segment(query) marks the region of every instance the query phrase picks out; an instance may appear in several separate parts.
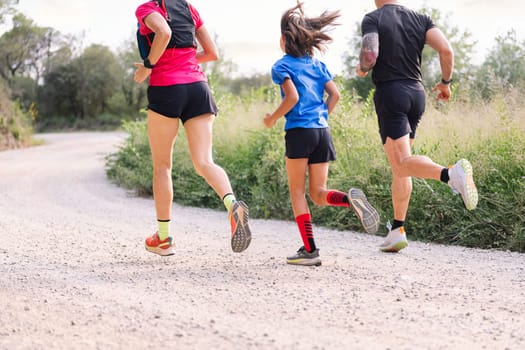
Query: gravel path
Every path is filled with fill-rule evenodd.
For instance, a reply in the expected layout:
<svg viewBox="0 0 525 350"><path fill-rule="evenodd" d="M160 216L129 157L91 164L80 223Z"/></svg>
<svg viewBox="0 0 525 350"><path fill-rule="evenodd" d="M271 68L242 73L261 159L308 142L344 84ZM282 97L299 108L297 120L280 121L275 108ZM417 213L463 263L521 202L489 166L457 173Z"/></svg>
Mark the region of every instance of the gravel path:
<svg viewBox="0 0 525 350"><path fill-rule="evenodd" d="M121 133L68 133L39 135L47 144L27 149L0 152L0 349L367 349L525 349L525 255L507 252L479 250L411 242L410 247L398 254L383 254L376 249L382 237L353 232L315 228L324 266L307 268L286 265L284 258L301 244L294 222L252 219L253 240L248 250L240 254L230 252L229 227L226 212L175 206L173 216L177 249L175 256L163 258L146 252L143 246L144 237L154 231L154 207L151 199L137 198L107 181L104 170L104 156L115 149L125 136Z"/></svg>

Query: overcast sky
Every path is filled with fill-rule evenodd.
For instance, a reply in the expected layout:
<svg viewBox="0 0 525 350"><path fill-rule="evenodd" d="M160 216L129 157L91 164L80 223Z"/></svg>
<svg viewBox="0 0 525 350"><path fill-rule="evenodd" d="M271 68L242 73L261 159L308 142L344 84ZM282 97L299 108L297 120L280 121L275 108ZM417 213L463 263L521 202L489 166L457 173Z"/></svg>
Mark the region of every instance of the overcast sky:
<svg viewBox="0 0 525 350"><path fill-rule="evenodd" d="M245 74L269 72L273 62L282 56L279 46L279 32L280 18L283 11L296 4L296 0L189 0L199 11L209 31L218 36L218 45L223 52L223 56L236 64L240 72ZM132 37L137 24L134 15L135 7L144 1L140 0L88 0L82 1L60 0L19 0L18 9L40 26L48 26L67 34L84 35L84 47L94 42L117 48L127 39ZM399 3L412 8L419 8L423 4L438 9L448 17L449 23L463 30L469 30L478 42L478 49L474 56L478 62L493 45L496 36L503 35L510 29L516 30L519 40L525 40L525 0L427 0L404 0ZM341 25L332 32L334 40L327 53L319 58L326 62L332 72L338 74L342 69L342 56L347 49L349 39L353 36L356 23L360 22L365 13L375 9L374 0L304 0L306 15L318 15L324 10L342 10Z"/></svg>

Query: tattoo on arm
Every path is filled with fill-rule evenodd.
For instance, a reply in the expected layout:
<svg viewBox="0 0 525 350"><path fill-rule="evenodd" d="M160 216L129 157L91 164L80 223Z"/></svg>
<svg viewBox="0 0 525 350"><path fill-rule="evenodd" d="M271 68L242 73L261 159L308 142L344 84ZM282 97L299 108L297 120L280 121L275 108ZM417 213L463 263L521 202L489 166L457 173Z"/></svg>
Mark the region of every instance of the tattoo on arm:
<svg viewBox="0 0 525 350"><path fill-rule="evenodd" d="M360 62L360 69L364 72L371 70L374 66L376 62L378 56L379 50L379 44L378 33L368 33L363 36L359 58Z"/></svg>

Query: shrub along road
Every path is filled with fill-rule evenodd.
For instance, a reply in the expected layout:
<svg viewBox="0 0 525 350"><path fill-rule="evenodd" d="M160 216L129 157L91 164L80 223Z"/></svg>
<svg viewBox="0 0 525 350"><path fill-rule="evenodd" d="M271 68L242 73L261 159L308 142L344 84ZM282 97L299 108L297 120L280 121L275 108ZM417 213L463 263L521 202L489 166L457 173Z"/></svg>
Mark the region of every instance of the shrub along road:
<svg viewBox="0 0 525 350"><path fill-rule="evenodd" d="M173 220L177 249L174 256L164 258L145 252L143 239L155 229L153 199L136 197L107 181L104 169L104 155L114 151L125 135L121 133L65 133L39 135L46 143L38 147L0 152L0 349L140 349L159 348L192 349L525 349L525 254L489 251L411 242L409 248L398 254L383 254L376 249L382 237L314 227L324 266L308 268L285 265L285 256L299 248L300 239L293 222L252 220L253 241L248 250L240 254L230 252L228 224L226 212L175 206Z"/></svg>

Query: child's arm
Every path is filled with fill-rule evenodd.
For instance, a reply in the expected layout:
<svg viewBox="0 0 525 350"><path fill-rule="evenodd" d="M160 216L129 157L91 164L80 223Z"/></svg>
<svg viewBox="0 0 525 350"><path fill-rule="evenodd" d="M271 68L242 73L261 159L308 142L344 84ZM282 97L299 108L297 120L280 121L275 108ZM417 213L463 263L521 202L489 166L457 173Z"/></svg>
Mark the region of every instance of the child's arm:
<svg viewBox="0 0 525 350"><path fill-rule="evenodd" d="M264 124L269 128L273 126L279 118L280 118L290 111L295 105L299 99L298 93L294 84L291 79L287 78L283 83L282 88L284 96L282 101L278 108L272 113L267 113L264 119Z"/></svg>
<svg viewBox="0 0 525 350"><path fill-rule="evenodd" d="M331 80L325 84L325 91L327 92L328 96L325 103L326 103L328 110L328 114L332 114L331 113L337 104L340 98L340 93L335 83Z"/></svg>

